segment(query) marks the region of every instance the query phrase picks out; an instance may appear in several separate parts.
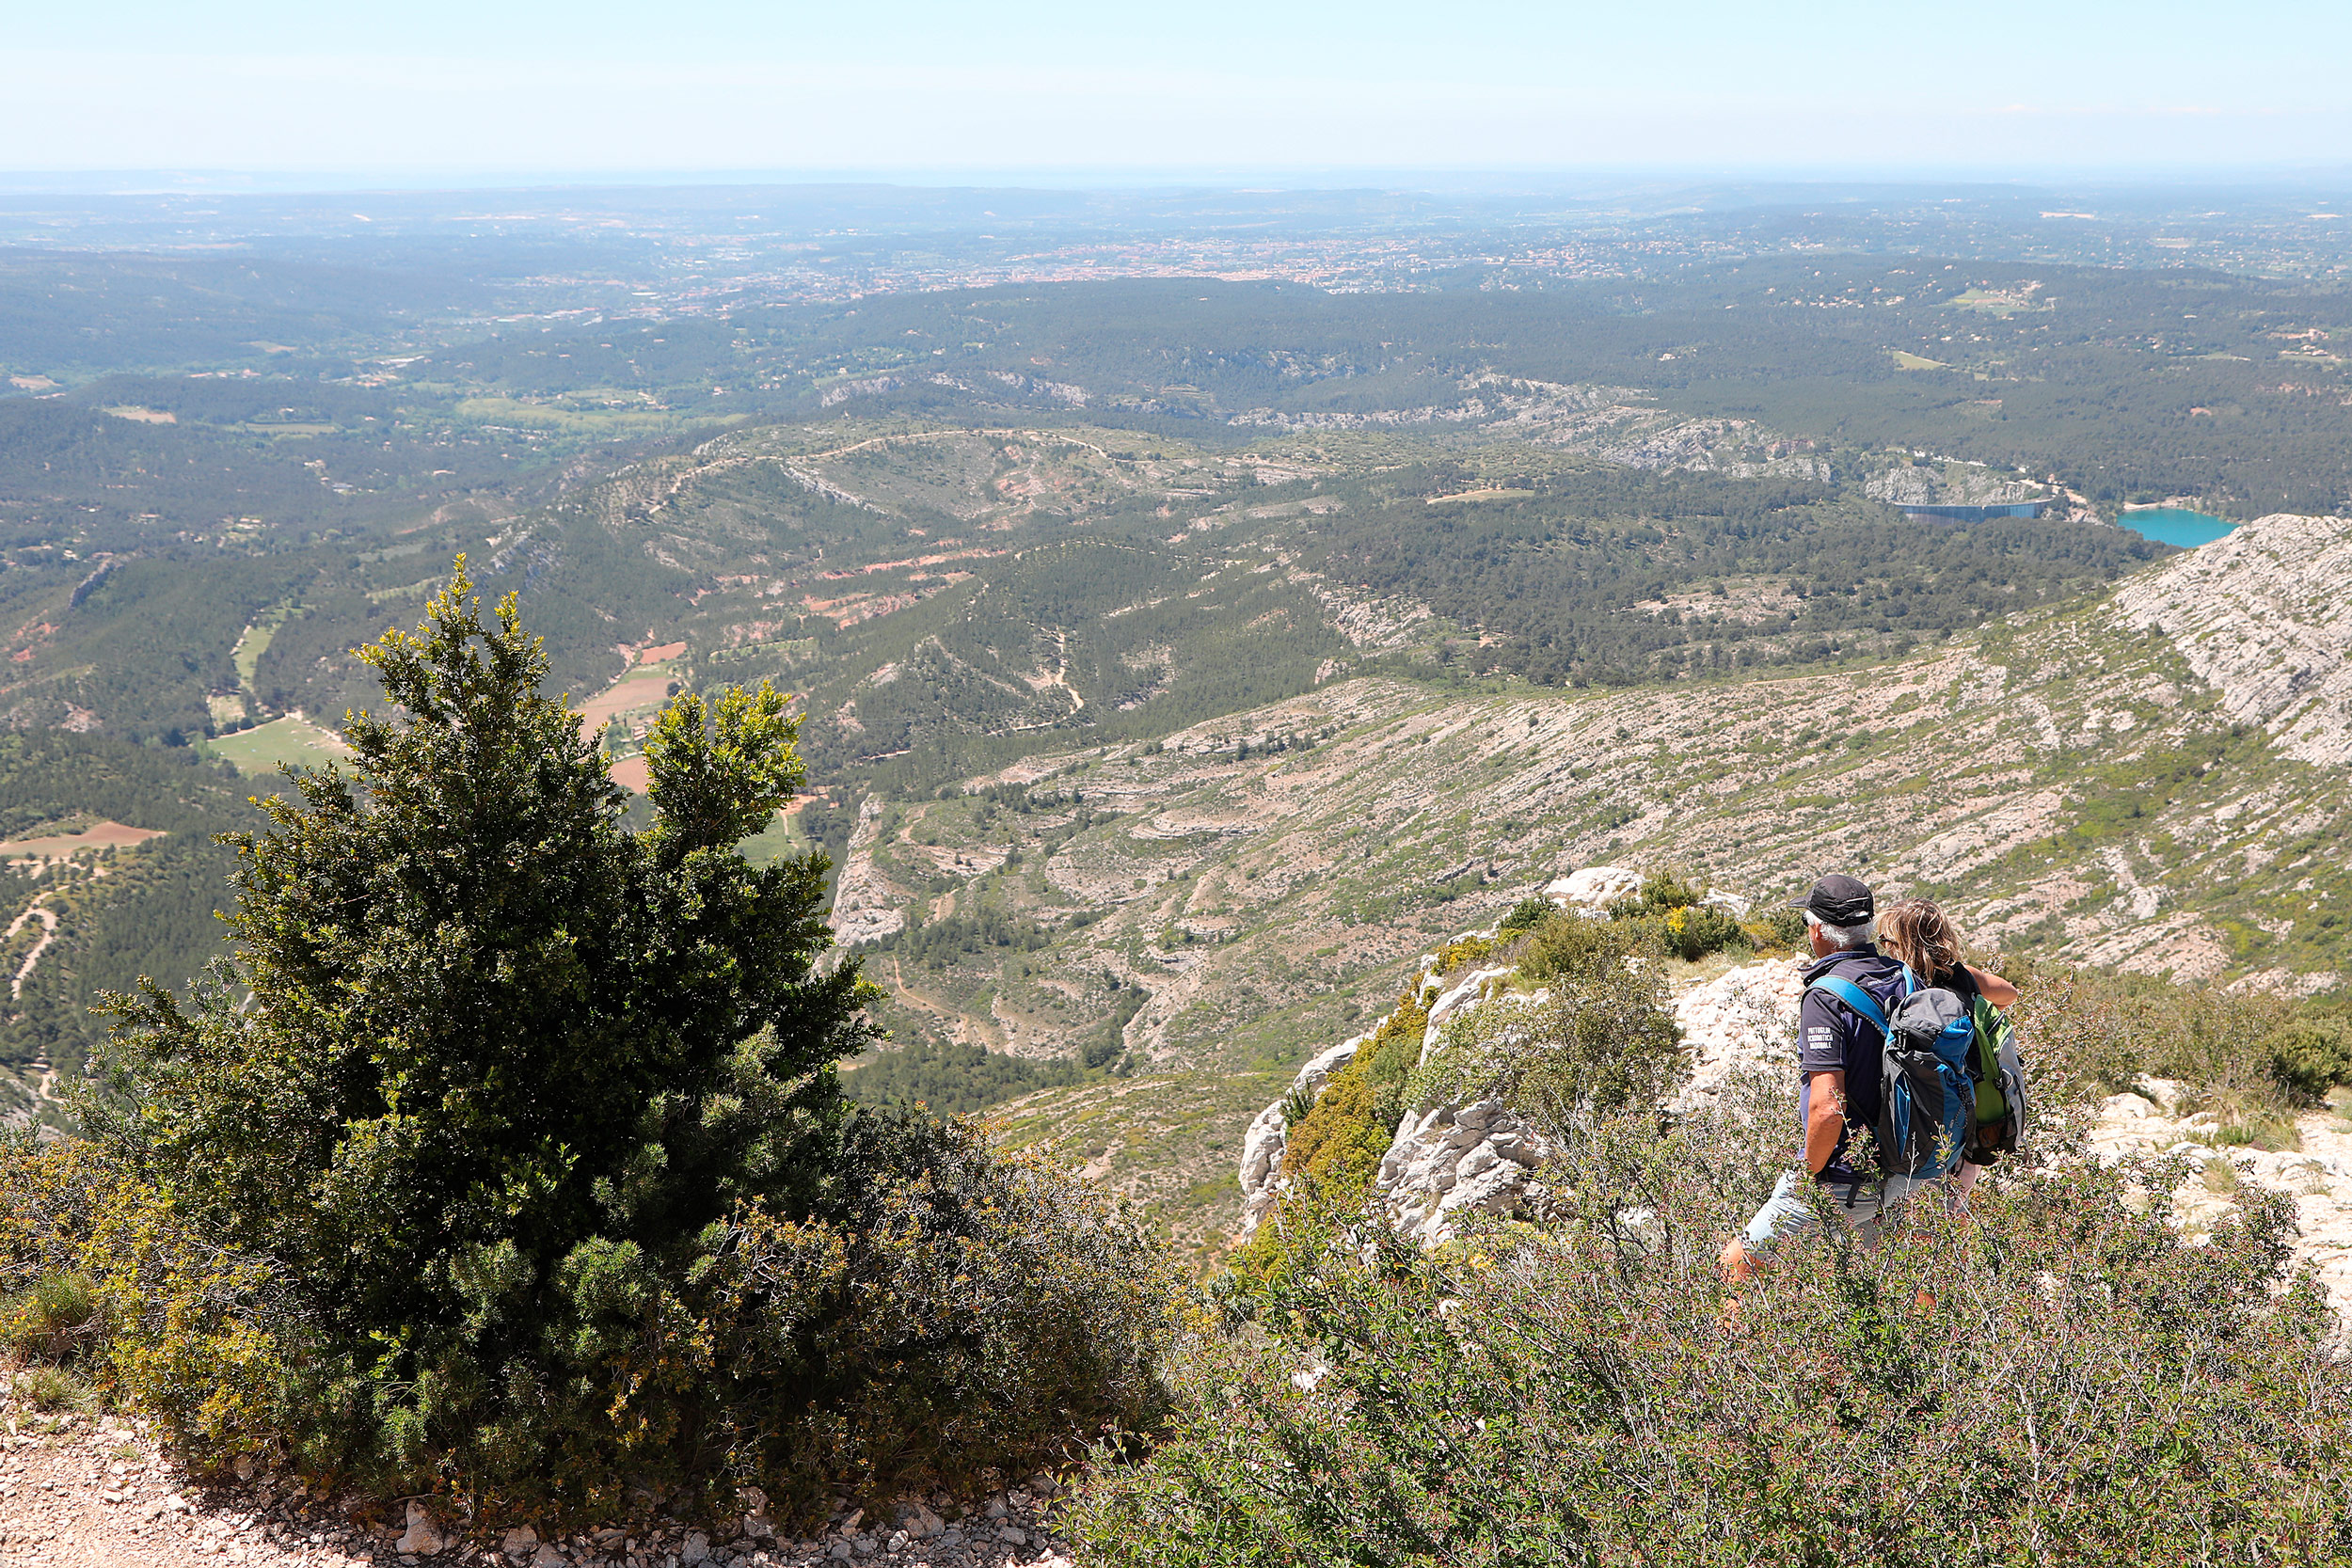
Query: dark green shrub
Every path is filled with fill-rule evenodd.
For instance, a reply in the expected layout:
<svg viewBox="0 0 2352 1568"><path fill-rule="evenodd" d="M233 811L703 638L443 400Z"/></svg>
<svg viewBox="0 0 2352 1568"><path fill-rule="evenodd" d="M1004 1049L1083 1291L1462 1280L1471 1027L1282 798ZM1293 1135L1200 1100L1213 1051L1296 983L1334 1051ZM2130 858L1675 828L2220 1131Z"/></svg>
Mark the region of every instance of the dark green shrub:
<svg viewBox="0 0 2352 1568"><path fill-rule="evenodd" d="M1703 903L1705 888L1670 873L1658 873L1646 879L1638 894L1611 905L1607 912L1612 923L1637 926L1651 932L1659 950L1689 962L1727 948L1751 946L1751 940L1737 918L1724 910Z"/></svg>
<svg viewBox="0 0 2352 1568"><path fill-rule="evenodd" d="M1646 1117L1596 1128L1561 1177L1574 1213L1550 1235L1499 1225L1431 1258L1388 1242L1369 1220L1294 1227L1305 1258L1270 1276L1250 1311L1198 1316L1180 1348L1177 1418L1135 1464L1103 1463L1070 1520L1087 1561L1120 1568L1206 1568L1213 1564L1883 1564L2341 1562L2352 1555L2344 1478L2352 1465L2352 1378L2315 1279L2287 1271L2288 1205L2250 1196L2205 1246L2180 1244L2164 1198L2184 1169L2105 1168L2075 1151L2040 1169L2003 1164L1964 1222L1923 1204L1869 1253L1837 1234L1784 1248L1731 1309L1716 1274L1715 1251L1772 1174L1723 1150L1702 1128L1661 1138Z"/></svg>
<svg viewBox="0 0 2352 1568"><path fill-rule="evenodd" d="M2270 1035L2263 1043L2272 1073L2283 1088L2301 1101L2315 1103L2324 1100L2329 1088L2352 1081L2352 1027L2334 1020L2312 1020L2296 1022Z"/></svg>
<svg viewBox="0 0 2352 1568"><path fill-rule="evenodd" d="M1669 910L1659 922L1661 946L1671 955L1692 962L1717 950L1746 945L1746 939L1736 918L1725 911L1712 906L1693 904Z"/></svg>
<svg viewBox="0 0 2352 1568"><path fill-rule="evenodd" d="M1562 911L1534 929L1518 952L1518 974L1531 983L1543 984L1554 978L1597 979L1625 967L1627 958L1656 957L1656 933L1644 924L1597 920Z"/></svg>
<svg viewBox="0 0 2352 1568"><path fill-rule="evenodd" d="M1661 911L1697 905L1705 895L1705 888L1668 872L1661 872L1645 879L1640 895L1641 905L1648 910Z"/></svg>
<svg viewBox="0 0 2352 1568"><path fill-rule="evenodd" d="M1557 912L1558 907L1549 898L1539 895L1522 899L1504 915L1499 925L1499 930L1504 934L1532 929Z"/></svg>
<svg viewBox="0 0 2352 1568"><path fill-rule="evenodd" d="M984 1467L1023 1473L1062 1458L1076 1434L1151 1421L1165 1401L1158 1362L1167 1342L1170 1280L1151 1244L1095 1193L1040 1160L1005 1158L972 1125L887 1111L858 1116L844 1129L833 1196L798 1219L769 1204L747 1206L706 1243L707 1289L691 1293L712 1343L691 1348L691 1380L655 1429L701 1440L707 1468L760 1481L806 1512L835 1485L878 1495L912 1477L972 1486ZM634 1320L615 1320L605 1354L658 1378L692 1342L648 1345ZM574 1414L586 1437L612 1416L583 1400Z"/></svg>
<svg viewBox="0 0 2352 1568"><path fill-rule="evenodd" d="M110 1360L119 1384L199 1457L262 1445L388 1491L459 1489L495 1507L608 1510L632 1482L702 1489L710 1497L753 1478L803 1498L825 1477L878 1481L907 1465L1023 1463L1081 1429L1146 1408L1154 1274L1136 1243L1044 1171L996 1161L968 1132L907 1115L861 1114L840 1095L834 1065L868 1042L855 963L821 970L824 859L814 853L755 869L734 847L765 826L803 776L781 699L770 689L673 700L647 739L653 826L631 833L592 734L539 689L547 664L507 600L485 626L460 567L416 637L394 632L366 654L405 718L354 721L355 773L306 772L264 835L238 836L236 958L186 1005L154 985L122 1003L114 1099L89 1113L107 1155L62 1177L37 1164L11 1168L36 1193L83 1182L83 1195L10 1231L10 1268L70 1258L134 1307Z"/></svg>

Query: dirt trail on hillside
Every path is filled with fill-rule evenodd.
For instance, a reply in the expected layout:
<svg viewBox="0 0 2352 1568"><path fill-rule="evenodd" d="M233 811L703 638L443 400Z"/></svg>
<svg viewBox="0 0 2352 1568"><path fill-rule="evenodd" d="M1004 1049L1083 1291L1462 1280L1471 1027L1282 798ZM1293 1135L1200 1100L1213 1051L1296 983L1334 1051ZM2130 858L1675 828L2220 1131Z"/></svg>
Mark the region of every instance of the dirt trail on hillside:
<svg viewBox="0 0 2352 1568"><path fill-rule="evenodd" d="M11 1000L21 999L23 988L46 948L55 941L58 928L58 916L42 902L37 900L19 914L0 935L0 942L13 939L28 918L37 920L44 927L43 935L27 954L11 980Z"/></svg>
<svg viewBox="0 0 2352 1568"><path fill-rule="evenodd" d="M970 1014L951 1008L914 990L905 978L899 958L894 954L890 959L891 988L895 995L909 1006L939 1019L950 1038L961 1040L969 1033L978 1033L983 1044L1001 1049L1004 1043L1004 1032L1001 1026Z"/></svg>

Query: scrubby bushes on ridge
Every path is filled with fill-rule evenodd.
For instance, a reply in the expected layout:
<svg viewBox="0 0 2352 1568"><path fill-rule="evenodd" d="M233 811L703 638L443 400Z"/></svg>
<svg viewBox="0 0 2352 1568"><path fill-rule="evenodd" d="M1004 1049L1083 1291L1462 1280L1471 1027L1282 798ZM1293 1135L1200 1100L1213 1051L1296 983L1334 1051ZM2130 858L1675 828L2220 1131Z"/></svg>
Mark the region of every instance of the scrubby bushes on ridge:
<svg viewBox="0 0 2352 1568"><path fill-rule="evenodd" d="M1403 1241L1366 1195L1307 1182L1293 1190L1227 1274L1208 1283L1177 1347L1177 1412L1149 1444L1105 1450L1074 1523L1088 1561L1112 1568L1209 1568L1209 1564L1884 1564L1927 1568L1984 1564L2334 1563L2352 1560L2352 1364L2315 1274L2292 1262L2293 1200L2250 1185L2201 1245L2181 1241L2170 1197L2196 1167L2185 1157L2106 1164L2090 1157L2082 1102L2157 1074L2250 1117L2308 1099L2340 1069L2334 1013L2269 997L2004 964L2028 986L2019 1015L2042 1096L2031 1148L1980 1182L1965 1216L1916 1201L1867 1250L1843 1227L1781 1246L1756 1278L1727 1287L1718 1250L1793 1164L1793 1123L1785 1079L1733 1079L1704 1110L1671 1121L1659 1112L1681 1064L1654 994L1660 974L1641 920L1542 921L1515 949L1518 985L1547 984L1566 1009L1558 1021L1506 994L1452 1015L1414 1095L1498 1095L1558 1141L1540 1227L1464 1214L1462 1238L1428 1254Z"/></svg>
<svg viewBox="0 0 2352 1568"><path fill-rule="evenodd" d="M2131 1091L2150 1078L2186 1085L2191 1108L2215 1112L2223 1141L2291 1148L2296 1115L2322 1101L2333 1086L2352 1082L2352 1030L2344 1001L2325 996L2299 1002L2261 990L2176 985L2160 978L2078 970L2006 956L1998 965L2024 985L2024 998L2010 1014L2029 1044L2038 1093L2053 1099L2090 1100Z"/></svg>
<svg viewBox="0 0 2352 1568"><path fill-rule="evenodd" d="M2288 1266L2289 1202L2251 1192L2206 1246L2183 1246L2168 1220L2183 1163L2106 1168L2080 1154L2003 1170L1964 1220L1922 1205L1872 1253L1838 1234L1784 1251L1731 1301L1716 1272L1716 1250L1772 1180L1747 1128L1703 1120L1661 1135L1652 1115L1594 1124L1554 1176L1570 1213L1545 1232L1492 1221L1432 1256L1395 1242L1372 1216L1327 1208L1293 1215L1290 1265L1194 1314L1179 1354L1179 1417L1140 1464L1104 1464L1075 1524L1088 1561L1122 1568L1206 1568L1213 1564L1883 1564L2341 1562L2352 1555L2352 1384L2317 1280Z"/></svg>
<svg viewBox="0 0 2352 1568"><path fill-rule="evenodd" d="M1405 1111L1408 1081L1418 1062L1426 1023L1429 998L1415 990L1403 993L1368 1039L1308 1104L1284 1103L1288 1129L1280 1170L1302 1203L1356 1206L1370 1187ZM1230 1266L1236 1274L1254 1278L1286 1264L1282 1224L1265 1224L1235 1254Z"/></svg>
<svg viewBox="0 0 2352 1568"><path fill-rule="evenodd" d="M1665 986L1656 962L1628 961L1655 957L1641 930L1564 914L1537 928L1520 955L1518 976L1544 991L1543 996L1503 994L1458 1010L1444 1022L1437 1050L1414 1073L1406 1097L1417 1105L1499 1098L1549 1136L1570 1135L1597 1116L1632 1107L1661 1107L1688 1071L1677 1029L1668 1010Z"/></svg>

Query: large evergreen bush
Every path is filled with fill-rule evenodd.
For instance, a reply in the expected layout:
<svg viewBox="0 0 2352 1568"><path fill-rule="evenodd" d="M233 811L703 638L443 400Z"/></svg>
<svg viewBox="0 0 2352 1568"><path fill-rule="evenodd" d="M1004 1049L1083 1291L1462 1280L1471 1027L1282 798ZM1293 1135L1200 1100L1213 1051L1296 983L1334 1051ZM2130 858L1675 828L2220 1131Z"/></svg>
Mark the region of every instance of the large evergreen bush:
<svg viewBox="0 0 2352 1568"><path fill-rule="evenodd" d="M578 715L539 690L547 664L510 598L484 621L460 573L416 634L392 633L364 653L400 713L348 723L352 769L306 773L298 800L271 802L269 831L237 837L236 957L186 1004L151 983L122 1002L115 1095L92 1120L100 1148L73 1154L80 1199L58 1198L8 1238L11 1272L94 1266L125 1327L105 1363L182 1439L215 1454L254 1446L392 1489L462 1488L491 1503L604 1508L630 1484L712 1489L756 1479L781 1495L921 1466L1025 1463L1106 1419L1134 1418L1149 1405L1157 1301L1138 1240L1042 1167L1008 1164L971 1132L904 1113L860 1112L839 1095L834 1064L862 1048L861 979L819 964L824 861L815 854L752 867L734 846L762 829L802 779L793 723L775 691L677 697L647 742L653 824L623 828L621 795ZM44 1157L22 1152L8 1173L13 1191L76 1190Z"/></svg>

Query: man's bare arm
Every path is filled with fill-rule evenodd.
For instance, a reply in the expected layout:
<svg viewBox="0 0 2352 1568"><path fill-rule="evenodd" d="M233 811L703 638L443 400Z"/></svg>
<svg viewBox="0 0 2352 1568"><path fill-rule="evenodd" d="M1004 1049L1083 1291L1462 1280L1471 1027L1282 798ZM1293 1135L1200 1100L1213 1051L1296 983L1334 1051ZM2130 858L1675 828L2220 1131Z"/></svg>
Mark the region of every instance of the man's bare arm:
<svg viewBox="0 0 2352 1568"><path fill-rule="evenodd" d="M1806 1074L1807 1093L1805 1137L1805 1159L1808 1169L1819 1175L1834 1155L1845 1132L1844 1071L1835 1070Z"/></svg>

